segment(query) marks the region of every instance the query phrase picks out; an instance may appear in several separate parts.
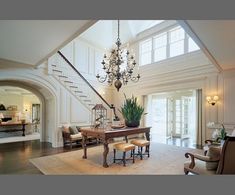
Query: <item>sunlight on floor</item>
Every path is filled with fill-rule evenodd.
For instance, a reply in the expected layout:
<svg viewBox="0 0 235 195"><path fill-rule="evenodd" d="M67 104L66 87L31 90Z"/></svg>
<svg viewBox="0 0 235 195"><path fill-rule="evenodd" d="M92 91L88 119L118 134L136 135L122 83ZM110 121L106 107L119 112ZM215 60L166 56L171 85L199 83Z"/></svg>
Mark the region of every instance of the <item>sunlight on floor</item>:
<svg viewBox="0 0 235 195"><path fill-rule="evenodd" d="M38 133L34 133L29 135L23 136L8 137L6 138L0 138L0 143L5 143L18 142L23 141L36 140L40 139L40 134Z"/></svg>

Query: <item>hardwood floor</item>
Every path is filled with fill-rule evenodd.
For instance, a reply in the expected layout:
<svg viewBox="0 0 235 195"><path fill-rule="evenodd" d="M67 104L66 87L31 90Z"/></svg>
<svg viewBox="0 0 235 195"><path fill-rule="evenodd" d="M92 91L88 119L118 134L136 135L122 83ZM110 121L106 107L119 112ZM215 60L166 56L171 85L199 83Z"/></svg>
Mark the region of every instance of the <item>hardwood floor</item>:
<svg viewBox="0 0 235 195"><path fill-rule="evenodd" d="M72 149L71 150L69 146L64 148L63 147L59 148L52 148L51 144L46 142L41 142L38 140L34 140L32 141L18 142L12 143L0 144L0 174L17 174L15 175L22 174L42 174L40 171L29 162L29 159L34 158L65 152L81 149L81 145L74 145ZM165 144L174 145L178 145L178 143L176 139L172 140ZM188 146L187 140L185 140L184 147ZM194 147L197 148L199 147Z"/></svg>
<svg viewBox="0 0 235 195"><path fill-rule="evenodd" d="M0 144L0 174L41 174L41 172L29 162L29 159L43 156L55 154L63 152L66 152L74 150L81 149L81 146L77 145L78 146L74 146L72 150L68 147L66 148L60 147L62 148L52 148L51 144L46 142L41 142L38 140L34 140L32 141L18 142L12 143Z"/></svg>

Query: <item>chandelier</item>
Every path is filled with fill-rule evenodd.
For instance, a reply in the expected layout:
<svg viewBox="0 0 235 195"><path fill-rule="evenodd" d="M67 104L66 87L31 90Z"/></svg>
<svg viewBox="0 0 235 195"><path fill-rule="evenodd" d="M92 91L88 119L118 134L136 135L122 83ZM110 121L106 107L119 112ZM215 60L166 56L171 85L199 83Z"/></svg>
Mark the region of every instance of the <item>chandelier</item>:
<svg viewBox="0 0 235 195"><path fill-rule="evenodd" d="M127 84L129 80L136 82L140 79L140 75L139 74L136 76L132 76L134 67L136 66L136 62L133 55L127 50L126 51L122 49L121 48L121 43L119 35L120 34L119 30L120 26L120 22L118 19L118 35L116 43L116 49L112 49L109 55L104 54L103 60L101 63L106 74L105 76L100 76L98 73L96 76L99 82L104 83L106 80L109 85L112 85L114 81L114 85L117 89L118 92L121 87L123 83L125 85Z"/></svg>

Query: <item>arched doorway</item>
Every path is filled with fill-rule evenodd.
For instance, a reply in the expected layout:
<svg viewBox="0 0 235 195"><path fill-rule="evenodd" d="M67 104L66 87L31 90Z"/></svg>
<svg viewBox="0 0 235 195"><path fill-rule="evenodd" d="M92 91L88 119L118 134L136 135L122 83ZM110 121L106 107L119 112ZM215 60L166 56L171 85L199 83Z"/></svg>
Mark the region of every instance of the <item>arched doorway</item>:
<svg viewBox="0 0 235 195"><path fill-rule="evenodd" d="M28 91L35 95L39 100L40 104L40 117L39 115L40 121L40 127L39 125L40 133L40 141L44 142L48 142L52 143L52 145L56 147L56 135L54 131L55 131L56 127L56 115L53 113L56 113L56 106L55 108L56 97L50 89L49 89L45 86L35 81L30 81L10 80L0 80L0 87L3 86L8 86L20 88Z"/></svg>

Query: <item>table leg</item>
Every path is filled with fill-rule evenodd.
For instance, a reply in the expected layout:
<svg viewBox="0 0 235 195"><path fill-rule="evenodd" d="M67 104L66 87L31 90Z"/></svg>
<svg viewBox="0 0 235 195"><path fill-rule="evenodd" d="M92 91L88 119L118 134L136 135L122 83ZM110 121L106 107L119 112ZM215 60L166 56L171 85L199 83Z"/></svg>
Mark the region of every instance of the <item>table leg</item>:
<svg viewBox="0 0 235 195"><path fill-rule="evenodd" d="M87 136L83 135L82 138L82 145L84 152L83 158L86 159L87 159L87 144L86 146L87 142Z"/></svg>
<svg viewBox="0 0 235 195"><path fill-rule="evenodd" d="M22 136L25 136L25 124L23 124L22 127L22 132L23 130Z"/></svg>
<svg viewBox="0 0 235 195"><path fill-rule="evenodd" d="M149 142L150 140L150 132L146 132L145 134L146 136L146 138ZM145 149L145 152L149 152L150 145L149 143L149 147L148 145Z"/></svg>
<svg viewBox="0 0 235 195"><path fill-rule="evenodd" d="M103 167L107 168L108 167L109 167L107 163L107 156L109 151L108 142L106 139L103 144L104 145L103 160Z"/></svg>

